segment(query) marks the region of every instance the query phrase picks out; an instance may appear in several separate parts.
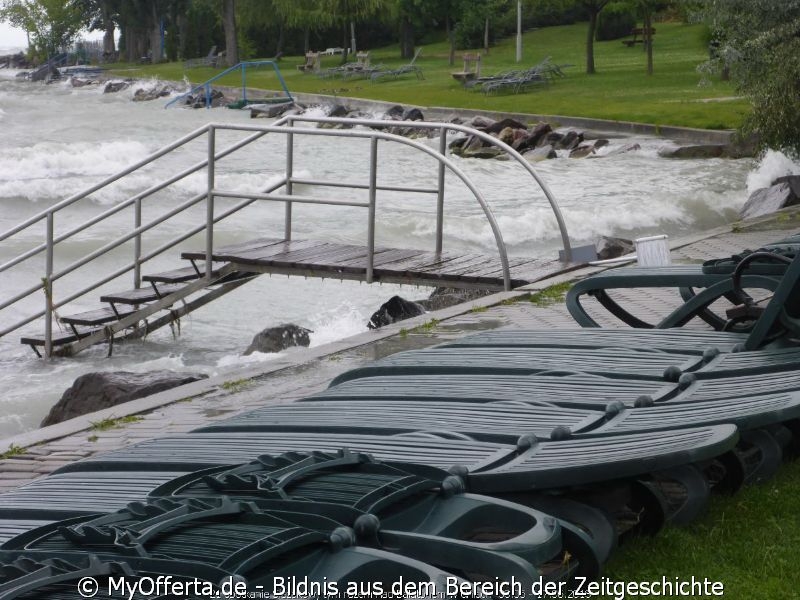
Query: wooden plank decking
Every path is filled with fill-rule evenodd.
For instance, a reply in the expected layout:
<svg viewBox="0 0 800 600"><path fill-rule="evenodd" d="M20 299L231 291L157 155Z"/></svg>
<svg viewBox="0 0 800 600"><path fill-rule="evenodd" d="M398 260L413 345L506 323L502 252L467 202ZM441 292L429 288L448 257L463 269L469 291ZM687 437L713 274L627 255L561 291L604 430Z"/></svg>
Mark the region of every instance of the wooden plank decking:
<svg viewBox="0 0 800 600"><path fill-rule="evenodd" d="M311 240L286 240L271 238L262 238L257 240L214 249L212 261L235 264L236 268L245 271L327 278L362 280L366 279L367 247ZM503 276L499 257L479 254L451 252L434 253L417 250L376 247L373 266L374 282L503 290ZM567 264L554 259L509 258L512 287L518 287L581 266L573 263ZM205 251L183 252L182 258L204 261L206 257Z"/></svg>

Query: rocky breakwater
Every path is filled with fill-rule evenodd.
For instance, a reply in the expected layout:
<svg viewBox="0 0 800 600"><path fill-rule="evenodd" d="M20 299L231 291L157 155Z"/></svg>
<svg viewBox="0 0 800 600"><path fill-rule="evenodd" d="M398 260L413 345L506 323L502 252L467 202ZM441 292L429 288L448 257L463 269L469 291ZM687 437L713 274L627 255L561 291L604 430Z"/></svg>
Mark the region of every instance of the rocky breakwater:
<svg viewBox="0 0 800 600"><path fill-rule="evenodd" d="M769 187L761 188L754 191L738 214L742 219L751 218L772 213L784 208L800 204L800 175L788 175L773 180Z"/></svg>
<svg viewBox="0 0 800 600"><path fill-rule="evenodd" d="M584 132L570 130L563 132L555 131L550 124L542 122L530 126L513 119L508 118L497 121L478 116L462 123L493 137L508 145L532 162L556 158L562 154L573 158L584 158L597 156L597 150L607 145L609 141L603 138L590 139L590 135ZM463 158L497 159L507 158L507 154L500 148L486 140L474 135L461 136L451 141L449 146L452 153ZM625 151L638 150L638 145L632 144Z"/></svg>

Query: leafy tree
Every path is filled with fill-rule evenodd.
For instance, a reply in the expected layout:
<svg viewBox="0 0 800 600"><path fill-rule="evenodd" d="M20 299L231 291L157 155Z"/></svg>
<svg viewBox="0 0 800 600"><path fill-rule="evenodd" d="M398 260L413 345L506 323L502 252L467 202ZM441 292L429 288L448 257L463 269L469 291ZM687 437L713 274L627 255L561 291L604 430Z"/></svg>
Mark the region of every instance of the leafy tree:
<svg viewBox="0 0 800 600"><path fill-rule="evenodd" d="M744 132L758 134L762 146L785 150L800 157L800 0L704 0L701 13L713 32L719 32L719 48L713 61L717 66L728 65L739 92L751 99L753 109L745 121Z"/></svg>
<svg viewBox="0 0 800 600"><path fill-rule="evenodd" d="M23 29L28 33L32 47L30 51L40 59L45 59L70 45L75 39L83 24L83 14L78 4L74 2L66 2L62 0L3 0L0 4L0 21L5 21L14 26Z"/></svg>
<svg viewBox="0 0 800 600"><path fill-rule="evenodd" d="M586 9L589 17L589 25L587 34L586 49L586 74L595 74L596 72L594 57L594 42L598 16L604 7L608 4L610 0L579 0L580 4Z"/></svg>

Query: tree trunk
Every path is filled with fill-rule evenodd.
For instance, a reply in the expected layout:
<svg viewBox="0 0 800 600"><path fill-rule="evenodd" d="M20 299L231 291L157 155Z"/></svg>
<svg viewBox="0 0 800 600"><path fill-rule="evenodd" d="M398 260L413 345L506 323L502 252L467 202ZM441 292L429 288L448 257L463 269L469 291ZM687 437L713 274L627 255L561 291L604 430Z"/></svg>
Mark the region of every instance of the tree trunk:
<svg viewBox="0 0 800 600"><path fill-rule="evenodd" d="M152 11L151 16L152 18L150 36L151 63L155 64L161 61L163 53L161 30L161 18L158 12L157 2L151 2Z"/></svg>
<svg viewBox="0 0 800 600"><path fill-rule="evenodd" d="M451 21L449 14L446 18L446 31L447 37L449 41L449 65L452 67L455 63L455 36Z"/></svg>
<svg viewBox="0 0 800 600"><path fill-rule="evenodd" d="M653 75L653 60L652 37L652 14L648 9L644 14L644 30L645 28L644 44L646 48L647 58L647 75Z"/></svg>
<svg viewBox="0 0 800 600"><path fill-rule="evenodd" d="M485 20L484 37L484 54L487 55L489 54L489 42L490 24L490 20L488 15Z"/></svg>
<svg viewBox="0 0 800 600"><path fill-rule="evenodd" d="M239 63L236 20L235 17L235 0L223 0L223 26L225 34L226 51L226 62L227 66L233 66Z"/></svg>
<svg viewBox="0 0 800 600"><path fill-rule="evenodd" d="M405 59L409 59L413 58L414 52L414 31L412 22L408 16L404 16L401 21L401 31L400 48L401 58Z"/></svg>
<svg viewBox="0 0 800 600"><path fill-rule="evenodd" d="M102 15L104 31L103 42L103 50L104 58L110 61L115 59L116 50L114 37L115 25L111 17L111 13L110 8L107 2L102 3Z"/></svg>
<svg viewBox="0 0 800 600"><path fill-rule="evenodd" d="M354 21L350 21L351 48L351 52L355 55L357 54L357 49L355 31L355 26Z"/></svg>
<svg viewBox="0 0 800 600"><path fill-rule="evenodd" d="M304 54L306 54L310 52L310 27L306 27L304 33Z"/></svg>
<svg viewBox="0 0 800 600"><path fill-rule="evenodd" d="M177 16L176 20L177 22L179 42L178 47L179 58L184 59L187 57L186 50L188 34L188 19L184 13L180 12Z"/></svg>
<svg viewBox="0 0 800 600"><path fill-rule="evenodd" d="M594 40L598 14L599 11L593 8L590 8L590 17L587 35L586 50L586 74L595 74L596 72L595 68L593 44Z"/></svg>
<svg viewBox="0 0 800 600"><path fill-rule="evenodd" d="M282 18L279 24L278 37L276 45L275 56L278 57L282 56L285 40L285 24Z"/></svg>

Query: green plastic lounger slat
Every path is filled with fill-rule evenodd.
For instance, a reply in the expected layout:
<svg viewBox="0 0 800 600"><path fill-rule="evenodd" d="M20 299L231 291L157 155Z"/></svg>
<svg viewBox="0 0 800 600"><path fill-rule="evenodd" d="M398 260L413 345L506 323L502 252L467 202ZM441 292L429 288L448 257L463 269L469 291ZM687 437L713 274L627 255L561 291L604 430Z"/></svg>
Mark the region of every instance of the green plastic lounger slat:
<svg viewBox="0 0 800 600"><path fill-rule="evenodd" d="M598 457L593 455L596 445L595 440L538 438L533 435L522 436L515 445L497 445L502 450L502 458L489 463L471 465L462 458L447 469L470 472L469 485L487 473L504 472L505 465L518 461L521 456L537 456L546 448L546 456L558 456L562 461L546 459L541 464L533 457L527 464L525 489L539 489L586 484L651 471L713 458L734 448L738 440L736 428L730 424L665 432L657 436L650 434L623 434L613 437L613 442L604 443L603 465L598 467ZM221 433L200 433L142 443L127 449L69 465L59 470L59 476L82 475L89 478L105 471L175 469L174 464L189 465L194 461L195 467L183 466L187 471L219 465L240 463L259 453L259 441L266 437L278 440L280 450L266 453L279 454L287 449L292 435L280 432L261 435L257 432L225 432ZM305 441L306 447L297 450L330 451L345 447L361 452L368 451L350 436L331 434L317 437L316 444L307 440L315 436L296 433ZM424 433L402 435L406 439L421 442L419 448L423 450L411 460L401 463L407 467L410 463L442 467L441 461L435 465L422 444L430 440L440 447L446 439ZM0 511L11 504L13 495L26 490L26 498L33 498L48 479L28 485L6 496L0 496ZM494 477L490 486L479 488L484 492L513 491L519 480ZM593 469L571 471L569 466L586 459ZM563 445L571 450L562 454L556 448ZM639 460L643 449L647 452L648 460ZM394 441L399 437L382 439ZM38 502L50 502L40 498Z"/></svg>
<svg viewBox="0 0 800 600"><path fill-rule="evenodd" d="M539 440L531 440L531 445L514 460L482 473L469 475L471 490L480 493L500 487L508 490L541 489L569 487L582 480L587 483L634 476L644 467L650 472L702 461L702 456L718 456L732 449L738 436L734 425L721 425L652 433L632 434L627 436L624 444L620 444L620 436L584 438L577 437L549 443ZM537 474L531 478L532 467Z"/></svg>
<svg viewBox="0 0 800 600"><path fill-rule="evenodd" d="M440 434L404 434L395 436L319 434L311 432L274 432L267 436L252 432L224 432L220 433L189 433L146 441L127 448L106 453L61 467L56 473L110 469L115 471L158 470L178 470L191 471L212 466L238 464L260 455L278 455L291 451L331 451L343 448L357 449L383 461L403 463L420 463L444 469L459 465L472 470L479 470L509 459L516 449L506 444L468 440L464 436Z"/></svg>
<svg viewBox="0 0 800 600"><path fill-rule="evenodd" d="M617 347L634 349L655 347L664 352L701 355L709 348L715 348L723 353L732 352L743 344L747 338L747 334L741 333L700 330L671 329L657 330L629 329L560 329L534 330L514 328L504 328L475 334L442 343L441 347L471 347L592 348Z"/></svg>
<svg viewBox="0 0 800 600"><path fill-rule="evenodd" d="M438 565L453 569L460 565L464 571L487 576L496 571L499 576L520 578L530 586L537 573L526 557L543 564L561 552L560 531L556 521L535 511L507 504L503 506L478 496L444 503L471 522L459 527L451 519L448 524L454 533L462 531L472 535L479 526L492 527L491 511L498 517L525 519L529 527L521 528L513 543L485 545L462 540L441 530L441 535L380 529L381 522L366 516L352 528L313 510L310 503L287 503L277 511L222 496L189 498L159 498L132 504L113 513L65 522L56 522L21 535L4 545L3 551L14 550L46 556L56 553L92 552L103 558L123 558L128 555L181 562L191 562L247 577L280 572L290 555L308 554L301 564L307 568L309 558L322 550L332 554L341 549L369 547L382 551L379 535L386 538L385 546L392 549L392 556L428 561L439 555ZM427 511L417 517L420 521L432 516ZM288 574L297 574L296 569L289 569Z"/></svg>
<svg viewBox="0 0 800 600"><path fill-rule="evenodd" d="M417 431L448 432L465 435L474 440L509 443L526 434L547 435L556 427L567 427L574 432L591 428L602 421L604 413L585 409L561 408L553 405L543 406L513 402L495 402L479 404L461 402L359 401L348 403L318 400L263 408L196 430L200 432L245 431L302 431L320 433L367 433L392 435Z"/></svg>
<svg viewBox="0 0 800 600"><path fill-rule="evenodd" d="M53 557L51 553L5 552L0 555L3 572L8 574L0 586L0 596L5 600L77 600L85 597L86 588L80 588L78 582L90 576L101 590L110 589L111 579L127 578L132 582L140 578L149 578L155 581L170 577L170 581L187 585L184 589L197 591L180 597L190 600L212 597L222 581L246 581L248 593L263 595L271 592L288 597L299 597L296 593L273 587L276 577L282 577L284 584L291 585L289 578L307 579L317 585L321 596L338 594L340 585L343 594L348 581L367 581L389 583L401 575L408 581L444 587L449 576L457 583L468 583L463 579L419 561L381 550L358 547L345 547L327 540L313 540L319 536L309 531L304 544L293 546L277 553L277 567L272 565L266 555L264 564L257 560L243 566L246 576L230 569L216 567L201 562L132 556L96 555L86 552L64 552ZM133 593L132 600L144 600L155 596ZM337 589L321 587L326 584Z"/></svg>
<svg viewBox="0 0 800 600"><path fill-rule="evenodd" d="M357 378L390 375L405 375L409 376L457 374L515 375L560 374L577 371L614 378L677 382L682 375L701 379L793 370L800 368L800 348L765 349L757 351L725 354L710 350L699 356L684 355L644 349L602 348L594 349L580 348L566 349L499 347L433 347L425 349L401 352L343 373L332 380L331 386Z"/></svg>
<svg viewBox="0 0 800 600"><path fill-rule="evenodd" d="M732 423L740 429L752 429L800 418L800 391L747 395L742 396L740 386L735 386L734 397L723 399L692 400L689 394L682 398L658 403L640 386L637 395L628 394L625 402L615 399L612 391L598 391L597 378L584 378L583 398L577 400L574 384L559 389L558 382L568 378L533 377L495 377L490 380L473 376L466 381L456 378L427 377L424 381L409 377L370 378L344 383L298 403L283 407L279 414L296 411L292 417L299 425L307 416L306 406L310 406L315 417L308 425L333 421L342 413L364 420L364 414L378 422L392 418L393 406L400 415L411 397L418 393L427 400L418 403L423 408L428 405L433 415L446 403L455 406L465 422L483 423L483 430L493 429L492 440L502 442L503 436L532 434L548 436L556 427L566 427L574 433L586 433L660 430L726 423ZM206 431L257 429L267 430L271 424L279 428L280 419L270 409L261 409L209 427ZM581 413L562 413L557 407L563 404L566 410L579 404L593 409L577 427L566 424L570 418ZM492 410L498 406L512 406L519 419L494 420ZM481 437L481 431L458 430L473 437ZM607 381L610 390L619 389L618 380ZM537 399L550 398L550 406L542 406ZM467 403L459 400L464 396L471 398ZM378 385L370 385L373 379L379 379ZM444 397L436 397L439 389Z"/></svg>
<svg viewBox="0 0 800 600"><path fill-rule="evenodd" d="M453 552L469 548L512 553L536 566L551 560L561 551L560 528L555 520L542 512L498 499L464 493L464 483L444 470L427 469L425 476L415 475L396 466L380 463L363 454L342 450L334 453L292 453L279 457L266 457L232 468L222 467L198 471L164 484L151 493L150 500L161 498L199 498L222 494L237 501L253 503L261 509L279 513L310 513L333 520L358 532L359 544L393 548L403 554L419 559L419 545L437 546L436 551ZM492 540L486 534L503 522L504 535L498 540ZM299 467L295 478L290 478L292 462ZM475 539L482 532L485 540Z"/></svg>
<svg viewBox="0 0 800 600"><path fill-rule="evenodd" d="M317 393L301 403L317 399L345 401L411 399L463 402L479 402L510 401L539 403L546 402L565 407L582 408L605 411L609 404L619 402L629 407L666 402L678 403L711 400L726 402L753 395L800 391L800 370L721 378L702 379L683 377L674 383L622 379L577 373L566 373L559 375L504 376L498 375L427 375L412 377L402 375L370 377L347 381Z"/></svg>

